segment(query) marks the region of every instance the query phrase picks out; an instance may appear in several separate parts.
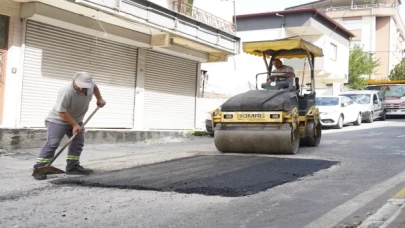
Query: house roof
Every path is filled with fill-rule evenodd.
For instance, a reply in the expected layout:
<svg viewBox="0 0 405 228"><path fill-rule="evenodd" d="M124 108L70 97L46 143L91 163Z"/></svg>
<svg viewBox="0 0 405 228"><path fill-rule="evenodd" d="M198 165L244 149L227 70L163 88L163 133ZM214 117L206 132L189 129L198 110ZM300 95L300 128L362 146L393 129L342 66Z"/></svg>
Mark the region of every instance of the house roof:
<svg viewBox="0 0 405 228"><path fill-rule="evenodd" d="M289 10L297 7L300 7L313 4L320 3L325 1L327 0L319 0L315 1L306 3L293 6L285 8L285 10Z"/></svg>
<svg viewBox="0 0 405 228"><path fill-rule="evenodd" d="M301 13L306 12L314 13L315 15L320 17L322 18L331 24L331 25L336 26L336 29L338 29L346 34L350 37L355 37L355 35L351 32L342 26L334 20L325 14L318 10L314 8L307 8L305 9L298 9L279 11L268 12L262 13L248 14L240 15L236 15L236 19L245 18L260 17L267 16L271 16L279 14L283 14L284 15ZM323 1L325 0L320 0Z"/></svg>

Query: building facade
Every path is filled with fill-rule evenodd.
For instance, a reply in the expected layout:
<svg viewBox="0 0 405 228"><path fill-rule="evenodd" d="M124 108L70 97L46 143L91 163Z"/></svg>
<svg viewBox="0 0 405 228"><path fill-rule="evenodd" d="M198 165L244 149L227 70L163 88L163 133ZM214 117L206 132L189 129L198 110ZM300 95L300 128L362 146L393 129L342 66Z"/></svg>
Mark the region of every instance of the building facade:
<svg viewBox="0 0 405 228"><path fill-rule="evenodd" d="M302 9L315 8L321 11L352 32L355 36L352 40L351 45L360 45L365 52L372 53L376 59L380 60L380 65L377 69L374 75L370 76L374 79L387 79L391 71L405 56L405 29L403 21L401 17L400 10L401 0L386 0L382 1L376 0L375 3L368 3L371 1L357 0L341 0L337 1L327 0L323 0L287 8L288 9Z"/></svg>
<svg viewBox="0 0 405 228"><path fill-rule="evenodd" d="M240 40L235 34L234 25L230 22L218 18L207 20L213 16L186 2L180 1L170 1L118 0L0 0L0 35L6 38L7 47L0 47L0 52L2 57L0 98L1 110L1 126L9 128L43 128L45 118L55 101L59 88L65 83L69 82L76 71L87 71L92 74L108 104L97 113L89 123L87 128L150 130L177 130L194 129L196 124L196 99L200 93L201 62L226 62L229 56L238 55ZM90 106L90 111L96 107L94 100ZM8 26L2 27L1 22Z"/></svg>
<svg viewBox="0 0 405 228"><path fill-rule="evenodd" d="M323 49L324 57L315 59L315 67L316 87L318 90L318 94L322 94L326 91L335 94L339 93L343 84L347 82L348 78L349 50L349 41L353 34L338 24L330 18L314 9L304 9L302 10L291 10L276 12L270 12L254 14L240 15L236 15L237 29L237 36L240 37L242 42L273 40L284 38L297 36L318 46ZM241 54L234 57L226 63L221 64L209 63L205 63L202 67L207 70L210 76L209 84L213 88L217 87L219 91L225 91L229 94L234 95L254 88L256 81L255 75L267 71L262 59L244 53L240 50ZM297 76L304 85L310 81L310 68L308 63L303 59L284 59L284 64L293 67ZM264 82L266 75L262 75L263 78L259 78L260 83ZM230 83L235 86L230 87Z"/></svg>

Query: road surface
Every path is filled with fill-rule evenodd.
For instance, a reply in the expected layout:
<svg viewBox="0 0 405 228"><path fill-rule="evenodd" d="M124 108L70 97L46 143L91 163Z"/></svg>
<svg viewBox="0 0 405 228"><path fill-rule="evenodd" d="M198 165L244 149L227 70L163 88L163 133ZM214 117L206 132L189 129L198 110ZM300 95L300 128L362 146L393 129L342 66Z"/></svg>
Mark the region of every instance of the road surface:
<svg viewBox="0 0 405 228"><path fill-rule="evenodd" d="M167 141L133 145L88 145L82 157L82 165L96 170L95 174L86 177L61 175L52 177L45 181L36 181L31 176L31 166L39 150L21 150L14 154L0 157L0 227L199 227L287 227L346 227L357 224L379 209L390 197L405 186L405 120L396 118L357 126L348 126L342 129L324 129L320 146L313 148L300 148L299 154L286 156L222 154L216 151L211 137L194 137L176 142ZM63 169L65 152L55 161L55 165Z"/></svg>

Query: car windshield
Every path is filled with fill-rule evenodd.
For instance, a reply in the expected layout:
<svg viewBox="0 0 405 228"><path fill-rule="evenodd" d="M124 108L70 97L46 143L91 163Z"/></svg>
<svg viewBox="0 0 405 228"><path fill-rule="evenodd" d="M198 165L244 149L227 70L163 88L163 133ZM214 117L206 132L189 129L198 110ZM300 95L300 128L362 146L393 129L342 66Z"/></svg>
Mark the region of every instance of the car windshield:
<svg viewBox="0 0 405 228"><path fill-rule="evenodd" d="M405 85L386 85L382 86L378 85L379 86L368 86L367 85L366 90L378 90L383 92L385 97L400 97L405 96Z"/></svg>
<svg viewBox="0 0 405 228"><path fill-rule="evenodd" d="M320 97L316 98L316 105L319 106L334 106L339 104L339 98L333 97Z"/></svg>
<svg viewBox="0 0 405 228"><path fill-rule="evenodd" d="M344 96L350 97L353 101L359 104L369 104L370 102L370 94L344 94Z"/></svg>

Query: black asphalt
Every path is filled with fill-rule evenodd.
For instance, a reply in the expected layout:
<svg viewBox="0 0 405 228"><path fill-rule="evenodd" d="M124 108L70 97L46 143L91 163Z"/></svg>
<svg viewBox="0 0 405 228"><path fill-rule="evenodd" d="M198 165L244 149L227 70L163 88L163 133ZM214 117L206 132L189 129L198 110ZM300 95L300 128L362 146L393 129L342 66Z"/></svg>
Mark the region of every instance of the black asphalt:
<svg viewBox="0 0 405 228"><path fill-rule="evenodd" d="M276 158L257 156L245 156L231 155L227 156L215 155L209 156L198 156L180 159L117 171L101 173L83 177L65 179L53 181L58 184L71 184L94 187L102 187L128 189L145 190L185 193L208 195L216 195L226 197L236 197L249 195L258 193L279 185L297 180L298 178L310 175L320 170L328 168L337 163L333 161L305 159L281 158Z"/></svg>

